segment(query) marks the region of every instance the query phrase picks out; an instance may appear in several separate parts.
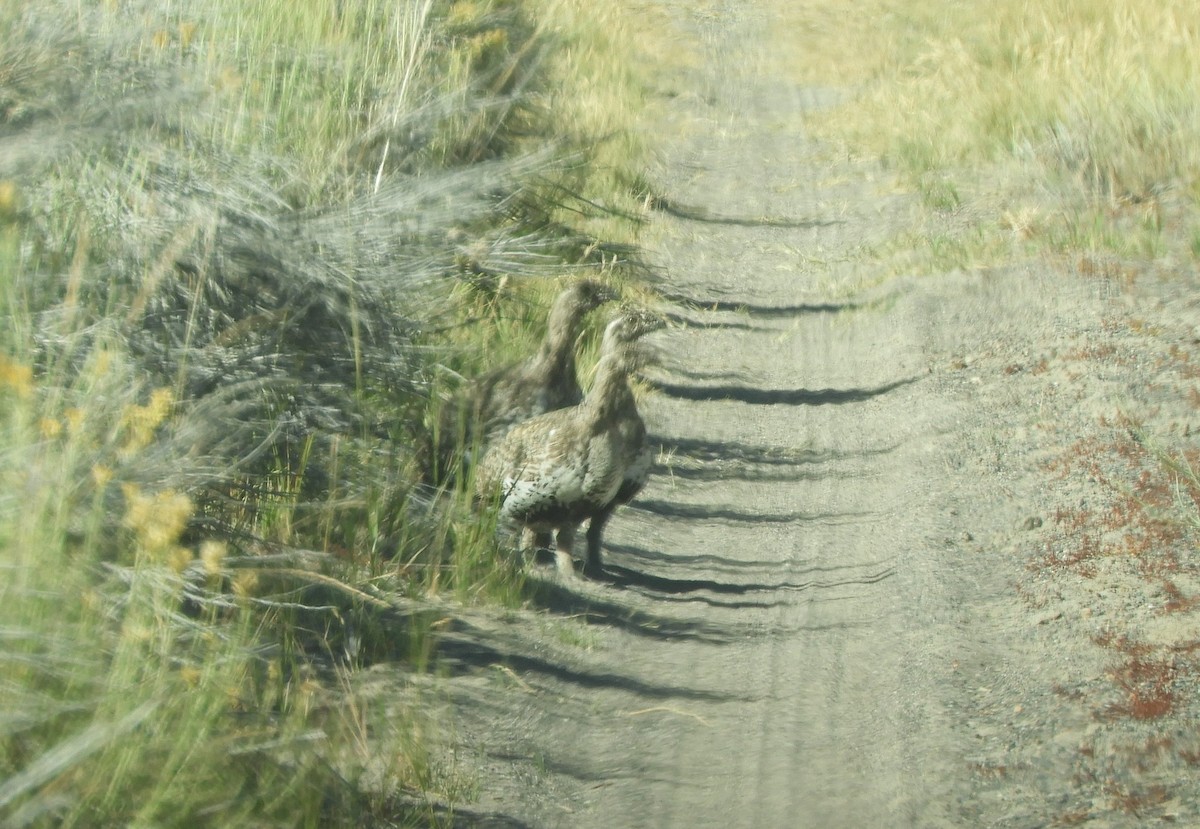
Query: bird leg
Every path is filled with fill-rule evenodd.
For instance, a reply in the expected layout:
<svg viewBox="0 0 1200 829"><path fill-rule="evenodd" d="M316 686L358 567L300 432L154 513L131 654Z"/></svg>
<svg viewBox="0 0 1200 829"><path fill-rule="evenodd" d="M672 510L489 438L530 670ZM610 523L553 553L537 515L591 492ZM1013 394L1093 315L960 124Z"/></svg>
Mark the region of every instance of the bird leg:
<svg viewBox="0 0 1200 829"><path fill-rule="evenodd" d="M531 564L540 564L546 561L552 550L553 537L551 533L543 530L535 530L527 526L522 529L520 544L520 550Z"/></svg>
<svg viewBox="0 0 1200 829"><path fill-rule="evenodd" d="M613 510L610 505L591 517L586 535L587 549L584 571L586 574L593 575L599 574L601 570L601 539L605 525L612 514Z"/></svg>
<svg viewBox="0 0 1200 829"><path fill-rule="evenodd" d="M577 525L570 524L559 528L556 535L555 557L558 570L562 576L573 576L575 571L572 554Z"/></svg>

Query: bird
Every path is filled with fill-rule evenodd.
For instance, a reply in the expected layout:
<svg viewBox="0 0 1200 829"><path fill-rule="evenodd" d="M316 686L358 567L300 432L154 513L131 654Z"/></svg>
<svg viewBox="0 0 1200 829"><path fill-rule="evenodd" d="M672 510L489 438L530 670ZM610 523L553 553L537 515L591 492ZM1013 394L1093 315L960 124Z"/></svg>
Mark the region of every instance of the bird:
<svg viewBox="0 0 1200 829"><path fill-rule="evenodd" d="M437 426L425 447L421 463L425 479L432 483L449 483L472 459L472 455L501 437L514 425L530 417L579 403L584 397L576 375L575 350L585 316L605 303L617 299L617 292L594 279L580 279L563 289L554 300L548 317L546 334L537 352L524 360L498 367L473 379L438 413ZM460 446L463 455L456 456Z"/></svg>
<svg viewBox="0 0 1200 829"><path fill-rule="evenodd" d="M499 523L522 531L520 546L523 550L553 534L557 570L566 577L574 574L573 548L576 533L582 522L604 516L597 526L595 551L590 548L584 573L594 573L599 567L599 537L604 523L618 504L628 474L638 481L648 474L649 464L645 459L646 430L627 378L647 361L647 352L636 347L638 338L665 325L662 318L642 308L626 308L606 327L594 383L581 403L534 417L514 427L485 453L476 473L476 499L483 503L497 503Z"/></svg>

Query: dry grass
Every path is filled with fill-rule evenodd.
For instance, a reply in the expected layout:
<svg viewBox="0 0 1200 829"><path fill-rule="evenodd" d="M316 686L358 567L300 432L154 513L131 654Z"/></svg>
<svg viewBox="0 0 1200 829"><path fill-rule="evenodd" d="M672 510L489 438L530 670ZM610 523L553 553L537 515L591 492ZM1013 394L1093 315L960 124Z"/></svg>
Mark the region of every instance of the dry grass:
<svg viewBox="0 0 1200 829"><path fill-rule="evenodd" d="M983 222L1015 225L1034 248L1104 250L1137 257L1194 257L1200 253L1200 193L1200 102L1193 82L1200 68L1200 9L1188 2L1083 4L1058 0L996 3L985 7L949 2L906 3L878 0L851 9L812 2L781 4L776 63L802 82L849 89L847 103L817 122L816 129L857 151L879 155L904 173L934 209L956 209L964 199L985 212Z"/></svg>

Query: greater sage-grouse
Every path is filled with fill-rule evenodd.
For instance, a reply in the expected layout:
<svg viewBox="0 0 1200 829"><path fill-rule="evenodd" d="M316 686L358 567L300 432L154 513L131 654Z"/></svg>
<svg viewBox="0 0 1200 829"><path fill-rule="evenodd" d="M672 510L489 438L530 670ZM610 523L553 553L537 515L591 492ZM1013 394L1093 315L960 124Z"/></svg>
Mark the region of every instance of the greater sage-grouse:
<svg viewBox="0 0 1200 829"><path fill-rule="evenodd" d="M607 326L594 383L581 404L546 413L517 425L487 451L476 473L476 495L483 501L498 500L500 523L522 531L522 549L553 532L557 567L562 574L574 573L572 554L576 531L582 522L604 516L597 528L595 550L589 548L589 570L599 565L599 534L625 488L627 475L641 481L648 472L645 426L628 383L628 376L645 361L645 354L636 347L637 338L664 325L661 318L641 309L625 310Z"/></svg>
<svg viewBox="0 0 1200 829"><path fill-rule="evenodd" d="M459 392L440 412L436 432L431 438L428 457L423 459L425 478L431 482L448 482L470 458L472 451L482 451L518 423L539 414L579 404L584 397L576 375L575 348L585 316L600 305L616 298L615 292L594 280L579 280L564 289L554 301L548 319L546 335L537 353L521 362L499 367L477 377Z"/></svg>

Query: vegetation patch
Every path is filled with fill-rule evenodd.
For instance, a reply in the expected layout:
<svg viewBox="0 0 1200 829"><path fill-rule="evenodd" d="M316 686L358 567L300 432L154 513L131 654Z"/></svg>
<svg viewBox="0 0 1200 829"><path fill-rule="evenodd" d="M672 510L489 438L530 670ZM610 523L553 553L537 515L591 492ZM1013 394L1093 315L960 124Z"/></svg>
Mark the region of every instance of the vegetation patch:
<svg viewBox="0 0 1200 829"><path fill-rule="evenodd" d="M1081 600L1083 618L1095 623L1093 640L1108 656L1103 678L1068 695L1089 710L1098 725L1080 745L1075 785L1082 796L1100 800L1115 812L1169 818L1174 795L1196 755L1195 735L1181 727L1198 705L1193 689L1200 672L1200 573L1193 558L1200 526L1200 455L1194 446L1189 422L1194 410L1183 393L1193 385L1191 348L1163 341L1163 331L1133 319L1116 341L1063 353L1059 360L1081 376L1134 356L1155 365L1154 382L1137 389L1139 408L1147 412L1141 421L1124 414L1099 417L1090 436L1079 440L1047 464L1054 490L1071 494L1047 522L1040 548L1027 562L1032 580L1052 583ZM1132 330L1136 352L1123 344ZM1094 809L1074 814L1081 819L1095 816ZM1053 363L1041 366L1041 374L1057 370ZM1063 826L1075 820L1064 814Z"/></svg>
<svg viewBox="0 0 1200 829"><path fill-rule="evenodd" d="M999 238L1015 227L1025 251L1101 251L1121 257L1194 261L1199 233L1200 164L1195 84L1200 11L1183 1L1147 5L1131 1L1089 6L1055 0L993 3L984 9L938 0L914 3L879 0L848 14L840 6L809 2L779 4L777 65L804 84L850 89L841 106L807 118L806 126L858 153L877 156L900 173L933 211L977 210L983 227Z"/></svg>
<svg viewBox="0 0 1200 829"><path fill-rule="evenodd" d="M498 551L490 526L458 492L430 492L413 474L414 443L446 378L513 357L535 339L559 277L589 273L618 284L634 272L636 148L626 129L638 97L618 56L622 19L571 0L285 2L225 0L211 4L8 3L0 11L0 532L5 683L0 690L0 814L6 826L447 824L473 785L432 758L437 729L415 673L434 668L434 641L463 603L521 603L522 571ZM384 660L402 667L387 694L358 682L360 668Z"/></svg>

